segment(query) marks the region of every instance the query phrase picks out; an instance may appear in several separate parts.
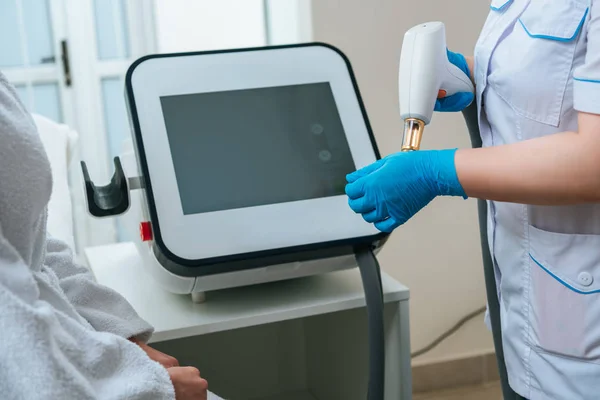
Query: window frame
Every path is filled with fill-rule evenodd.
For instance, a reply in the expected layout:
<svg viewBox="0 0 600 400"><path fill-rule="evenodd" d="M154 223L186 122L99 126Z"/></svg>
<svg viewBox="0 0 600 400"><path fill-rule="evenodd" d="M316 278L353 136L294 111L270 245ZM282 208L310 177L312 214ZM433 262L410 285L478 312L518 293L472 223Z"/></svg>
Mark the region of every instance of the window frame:
<svg viewBox="0 0 600 400"><path fill-rule="evenodd" d="M98 60L96 25L93 0L65 0L65 14L67 22L74 96L76 100L75 107L76 118L73 125L79 134L78 154L80 159L86 162L93 178L99 185L109 181L114 171L109 156L108 134L106 127L102 93L102 80L108 78L123 78L129 65L136 59L144 55L155 51L154 18L152 10L153 2L141 0L126 0L130 52L129 57L122 60ZM115 218L103 219L92 218L87 212L81 170L77 164L71 167L74 226L78 253L80 253L87 247L117 242L117 227Z"/></svg>
<svg viewBox="0 0 600 400"><path fill-rule="evenodd" d="M117 222L116 218L100 219L91 217L88 213L83 187L83 179L78 160L85 161L95 182L101 185L109 181L113 172L113 164L109 157L109 142L103 102L102 80L109 78L123 78L129 66L137 58L157 52L157 34L155 12L155 0L125 0L127 14L129 49L129 58L118 60L98 60L94 0L49 0L49 8L53 38L55 60L53 64L3 68L3 73L12 84L30 87L36 84L52 83L58 85L58 93L63 122L75 130L79 135L69 174L73 212L73 226L77 253L81 255L86 247L117 242ZM290 0L283 2L272 0L262 0L264 16L265 45L307 42L312 41L311 26L311 9L309 0ZM65 82L62 49L62 41L66 41L69 55L68 60L71 78L70 86ZM285 24L276 22L285 19Z"/></svg>
<svg viewBox="0 0 600 400"><path fill-rule="evenodd" d="M67 23L63 12L65 0L48 0L49 8L50 27L52 31L54 52L55 59L53 63L36 65L28 65L27 46L26 41L22 37L21 49L25 54L25 65L16 67L3 67L2 72L11 84L18 86L25 86L29 92L28 101L24 100L31 111L33 107L31 92L33 86L40 84L57 84L60 107L62 114L62 122L66 124L71 125L75 123L73 101L73 91L65 82L61 57L61 42L67 39ZM18 10L22 13L21 0L14 0L18 5ZM24 23L22 14L20 16L20 25ZM21 31L25 30L21 25Z"/></svg>

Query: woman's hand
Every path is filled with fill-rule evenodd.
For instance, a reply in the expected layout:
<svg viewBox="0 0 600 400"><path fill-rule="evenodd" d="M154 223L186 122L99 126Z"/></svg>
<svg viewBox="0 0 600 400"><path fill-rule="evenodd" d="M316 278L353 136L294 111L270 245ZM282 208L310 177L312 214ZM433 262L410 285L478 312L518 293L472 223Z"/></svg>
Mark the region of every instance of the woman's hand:
<svg viewBox="0 0 600 400"><path fill-rule="evenodd" d="M176 396L176 400L206 400L208 395L208 384L206 380L201 378L199 370L194 367L180 367L177 359L171 356L157 350L134 338L129 339L136 344L147 354L149 358L161 364L168 372L174 387Z"/></svg>
<svg viewBox="0 0 600 400"><path fill-rule="evenodd" d="M390 232L407 221L415 214L437 196L442 195L465 196L464 191L457 177L454 162L455 150L440 150L436 151L421 151L397 153L380 160L347 176L346 194L349 198L349 205L354 212L360 213L367 222L374 223L376 228L384 232Z"/></svg>
<svg viewBox="0 0 600 400"><path fill-rule="evenodd" d="M175 367L179 366L179 362L176 358L164 353L157 350L151 347L145 343L133 338L128 339L137 345L147 354L149 358L161 364L163 367L168 368Z"/></svg>
<svg viewBox="0 0 600 400"><path fill-rule="evenodd" d="M151 347L144 343L137 343L140 348L145 351L149 358L161 364L163 367L168 368L180 366L178 360L174 357L159 351Z"/></svg>
<svg viewBox="0 0 600 400"><path fill-rule="evenodd" d="M444 112L458 112L463 110L471 104L474 99L474 94L467 92L460 92L446 97L442 92L436 103L434 109L435 111ZM449 61L460 69L473 81L473 76L472 72L473 68L473 61L472 57L467 58L461 54L452 52L447 49L447 56Z"/></svg>
<svg viewBox="0 0 600 400"><path fill-rule="evenodd" d="M201 378L199 370L193 367L173 367L168 369L169 374L175 390L176 400L207 400L208 392L208 384L205 379Z"/></svg>

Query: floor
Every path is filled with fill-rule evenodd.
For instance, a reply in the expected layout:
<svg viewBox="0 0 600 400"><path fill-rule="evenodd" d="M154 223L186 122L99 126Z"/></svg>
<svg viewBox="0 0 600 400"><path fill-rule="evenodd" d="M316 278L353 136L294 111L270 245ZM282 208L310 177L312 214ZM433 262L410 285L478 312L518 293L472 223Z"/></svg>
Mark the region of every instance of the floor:
<svg viewBox="0 0 600 400"><path fill-rule="evenodd" d="M490 383L474 387L468 387L428 393L422 393L414 395L413 400L483 400L481 399L490 400L501 400L502 398L500 384L498 383Z"/></svg>

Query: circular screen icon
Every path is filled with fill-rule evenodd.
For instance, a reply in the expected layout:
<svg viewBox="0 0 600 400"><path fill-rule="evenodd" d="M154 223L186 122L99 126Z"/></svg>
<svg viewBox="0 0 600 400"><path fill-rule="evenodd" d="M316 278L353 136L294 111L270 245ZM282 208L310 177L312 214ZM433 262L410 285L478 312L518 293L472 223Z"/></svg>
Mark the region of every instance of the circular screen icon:
<svg viewBox="0 0 600 400"><path fill-rule="evenodd" d="M324 130L323 126L317 123L311 125L311 132L316 135L320 135L322 134Z"/></svg>
<svg viewBox="0 0 600 400"><path fill-rule="evenodd" d="M330 152L327 150L323 150L319 152L319 157L321 161L326 162L330 161L332 156Z"/></svg>

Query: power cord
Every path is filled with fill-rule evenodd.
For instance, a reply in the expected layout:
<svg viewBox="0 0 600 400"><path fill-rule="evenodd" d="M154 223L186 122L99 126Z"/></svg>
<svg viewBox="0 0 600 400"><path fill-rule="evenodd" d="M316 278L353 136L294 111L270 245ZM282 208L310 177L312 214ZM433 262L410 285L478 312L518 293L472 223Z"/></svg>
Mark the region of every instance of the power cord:
<svg viewBox="0 0 600 400"><path fill-rule="evenodd" d="M410 358L415 358L429 352L430 351L456 332L464 325L468 322L486 311L486 306L483 306L461 318L453 327L442 334L425 347L419 350L412 353Z"/></svg>
<svg viewBox="0 0 600 400"><path fill-rule="evenodd" d="M367 400L384 400L385 378L385 343L384 328L383 295L380 268L378 261L370 247L366 247L355 250L355 256L360 272L364 289L366 302L368 325L369 359L369 376Z"/></svg>

